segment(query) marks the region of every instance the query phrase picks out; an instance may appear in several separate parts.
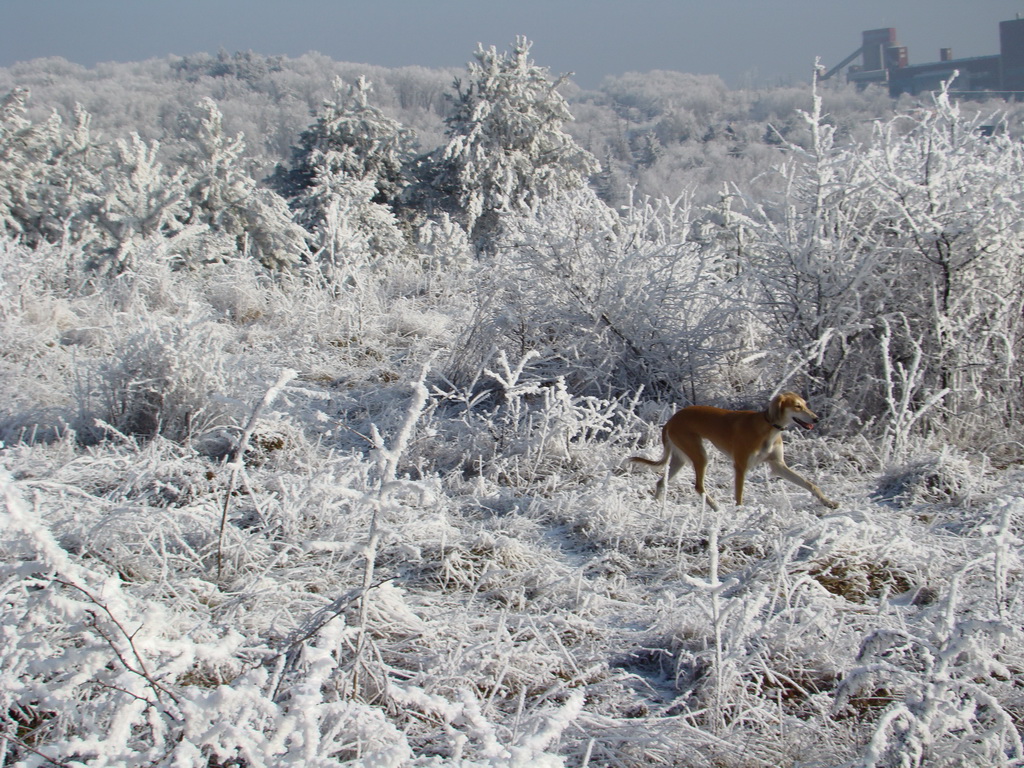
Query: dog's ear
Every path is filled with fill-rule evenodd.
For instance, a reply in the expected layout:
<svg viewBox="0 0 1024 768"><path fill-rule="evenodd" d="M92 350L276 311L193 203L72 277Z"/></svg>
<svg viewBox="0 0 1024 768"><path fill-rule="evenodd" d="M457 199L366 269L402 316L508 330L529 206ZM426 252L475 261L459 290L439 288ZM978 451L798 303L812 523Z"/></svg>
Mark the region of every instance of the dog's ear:
<svg viewBox="0 0 1024 768"><path fill-rule="evenodd" d="M782 402L784 395L782 394L777 394L770 402L768 408L768 420L772 423L778 423L782 415Z"/></svg>

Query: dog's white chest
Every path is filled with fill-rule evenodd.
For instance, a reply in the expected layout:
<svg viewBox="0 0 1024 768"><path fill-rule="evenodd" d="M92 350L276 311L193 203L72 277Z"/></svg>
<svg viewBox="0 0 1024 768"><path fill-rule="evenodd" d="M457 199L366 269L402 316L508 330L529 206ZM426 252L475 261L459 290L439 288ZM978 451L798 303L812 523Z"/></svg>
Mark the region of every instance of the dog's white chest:
<svg viewBox="0 0 1024 768"><path fill-rule="evenodd" d="M755 466L764 462L773 452L778 437L774 435L767 438L759 447L752 456L750 462L750 466Z"/></svg>

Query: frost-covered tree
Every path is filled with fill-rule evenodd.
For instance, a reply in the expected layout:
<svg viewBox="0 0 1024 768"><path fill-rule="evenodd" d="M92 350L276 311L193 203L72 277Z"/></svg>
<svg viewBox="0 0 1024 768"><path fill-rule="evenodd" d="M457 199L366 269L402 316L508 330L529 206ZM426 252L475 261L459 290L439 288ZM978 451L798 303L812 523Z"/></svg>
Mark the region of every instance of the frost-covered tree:
<svg viewBox="0 0 1024 768"><path fill-rule="evenodd" d="M258 83L266 79L270 73L280 72L283 67L283 57L265 57L251 50L234 52L232 55L222 48L215 57L208 53L201 53L174 60L170 64L171 70L190 82L197 82L201 77L234 78L250 83Z"/></svg>
<svg viewBox="0 0 1024 768"><path fill-rule="evenodd" d="M469 62L467 82L456 81L455 109L447 121L447 143L431 158L428 176L435 195L441 195L440 206L445 207L446 199L456 201L460 218L478 246L491 247L503 214L523 212L540 200L560 192L583 187L599 166L594 156L579 146L563 127L573 119L565 99L557 91L565 78L552 82L547 69L537 66L530 57L531 42L520 36L511 53L499 53L494 47L477 49L474 62Z"/></svg>
<svg viewBox="0 0 1024 768"><path fill-rule="evenodd" d="M834 127L826 121L819 93L812 92L812 111L802 114L812 137L806 149L791 143L786 161L777 163L770 195L755 198L736 189L724 196L721 217L727 234L721 245L728 250L737 272L757 285L752 298L759 305L756 313L774 340L771 353L790 358L773 369L772 377L795 368L803 373L803 384L829 397L844 397L846 385L863 389L865 343L874 344L873 317L885 300L886 255L878 222L881 214L871 202L872 190L859 152L836 143Z"/></svg>
<svg viewBox="0 0 1024 768"><path fill-rule="evenodd" d="M1024 234L1020 213L1024 202L1024 157L1019 142L1002 135L986 136L981 128L987 117L964 115L944 92L932 107L909 111L879 125L866 145L839 144L815 94L813 111L805 116L811 140L805 150L791 143L770 194L758 200L746 194L747 208L722 210L738 272L756 286L758 313L780 361L771 376L797 376L803 385L844 403L843 412L856 423L878 425L884 439L883 456L910 445L909 439L941 428L946 438L992 428L992 411L1005 415L1004 426L1016 425L1022 392L1013 368L1021 353L1024 274L1021 268ZM940 405L956 418L931 419Z"/></svg>
<svg viewBox="0 0 1024 768"><path fill-rule="evenodd" d="M7 232L20 235L24 233L28 222L33 216L32 192L40 163L39 155L46 152L44 137L40 135L41 131L28 120L25 115L29 90L22 88L16 88L5 96L0 103L0 169L2 176L0 187L0 220Z"/></svg>
<svg viewBox="0 0 1024 768"><path fill-rule="evenodd" d="M335 79L336 98L324 102L313 123L300 134L298 145L293 150L292 167L288 170L278 168L273 181L286 197L296 197L320 183L319 179L326 175L337 176L343 175L351 179L372 181L375 188L372 202L393 206L406 185L404 170L415 148L415 135L369 102L372 85L361 76L354 85L346 88L340 79Z"/></svg>
<svg viewBox="0 0 1024 768"><path fill-rule="evenodd" d="M232 137L225 134L222 115L214 100L207 98L199 102L192 114L183 115L182 122L184 145L182 163L188 174L189 224L203 224L210 232L195 245L196 256L203 260L226 258L238 254L250 255L265 266L272 268L285 268L298 264L307 250L304 230L294 223L284 200L270 190L260 189L248 170L249 163L244 156L245 142L241 133Z"/></svg>
<svg viewBox="0 0 1024 768"><path fill-rule="evenodd" d="M278 169L271 183L289 199L297 221L313 235L313 246L319 258L334 263L403 252L406 244L392 209L406 184L403 171L414 144L413 134L369 103L370 85L363 77L335 101L325 101L314 122L300 137L299 146L295 148L291 170ZM342 93L342 82L335 80L336 91Z"/></svg>
<svg viewBox="0 0 1024 768"><path fill-rule="evenodd" d="M201 227L185 230L189 207L185 169L167 172L159 158L160 143L146 141L133 132L128 139L116 139L109 164L102 170L97 204L92 212L92 219L101 239L99 259L109 271L119 272L131 267L137 250L144 241L157 235L169 238L179 235L199 234Z"/></svg>
<svg viewBox="0 0 1024 768"><path fill-rule="evenodd" d="M78 105L75 109L73 127L67 131L59 114L55 110L44 123L35 124L26 117L29 89L15 88L0 101L0 229L21 238L29 244L58 241L78 225L71 220L83 203L80 196L89 186L90 115Z"/></svg>
<svg viewBox="0 0 1024 768"><path fill-rule="evenodd" d="M924 400L928 393L948 392L944 405L955 413L962 430L972 423L985 430L991 429L993 411L1005 417L1005 425L1017 425L1022 393L1016 366L1024 347L1024 268L1021 261L1024 254L1024 151L1019 140L1000 130L990 137L983 126L1003 122L980 111L970 115L943 90L936 95L934 107L900 116L880 127L866 159L872 175L873 199L885 208L887 240L901 279L893 279L891 312L897 313L904 332L893 337L904 363L913 359L915 347L925 352L916 400Z"/></svg>

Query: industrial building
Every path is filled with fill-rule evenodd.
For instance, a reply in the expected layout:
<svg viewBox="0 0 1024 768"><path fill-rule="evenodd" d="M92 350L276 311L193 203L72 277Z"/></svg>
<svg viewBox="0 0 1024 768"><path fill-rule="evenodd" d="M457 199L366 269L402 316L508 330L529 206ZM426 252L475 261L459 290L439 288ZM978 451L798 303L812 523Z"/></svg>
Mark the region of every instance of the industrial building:
<svg viewBox="0 0 1024 768"><path fill-rule="evenodd" d="M910 65L906 47L899 44L895 28L869 30L862 32L862 46L820 77L827 79L852 63L859 56L861 64L849 66L846 79L859 85L878 84L887 86L891 96L897 97L904 93L914 95L937 89L955 73L959 73L950 90L963 96L1000 96L1024 100L1024 18L1000 22L1000 53L993 55L955 59L951 48L940 48L938 62Z"/></svg>

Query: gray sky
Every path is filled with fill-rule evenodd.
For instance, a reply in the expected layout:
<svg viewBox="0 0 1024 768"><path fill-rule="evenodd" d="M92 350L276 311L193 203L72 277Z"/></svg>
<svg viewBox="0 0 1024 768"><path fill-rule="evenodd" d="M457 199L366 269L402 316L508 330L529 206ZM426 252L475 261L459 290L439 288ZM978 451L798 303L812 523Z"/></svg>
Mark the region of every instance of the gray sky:
<svg viewBox="0 0 1024 768"><path fill-rule="evenodd" d="M101 61L129 61L202 52L250 50L269 55L298 56L312 49L337 60L388 66L463 67L479 42L505 51L519 34L533 40L533 60L557 74L572 72L583 87L597 86L605 75L661 69L723 76L730 85L770 85L807 80L816 55L829 67L858 48L861 30L894 26L913 63L937 61L939 47L951 47L956 58L999 53L998 22L1024 13L1024 0L545 0L103 0L0 0L0 67L36 57L58 56L89 66Z"/></svg>

